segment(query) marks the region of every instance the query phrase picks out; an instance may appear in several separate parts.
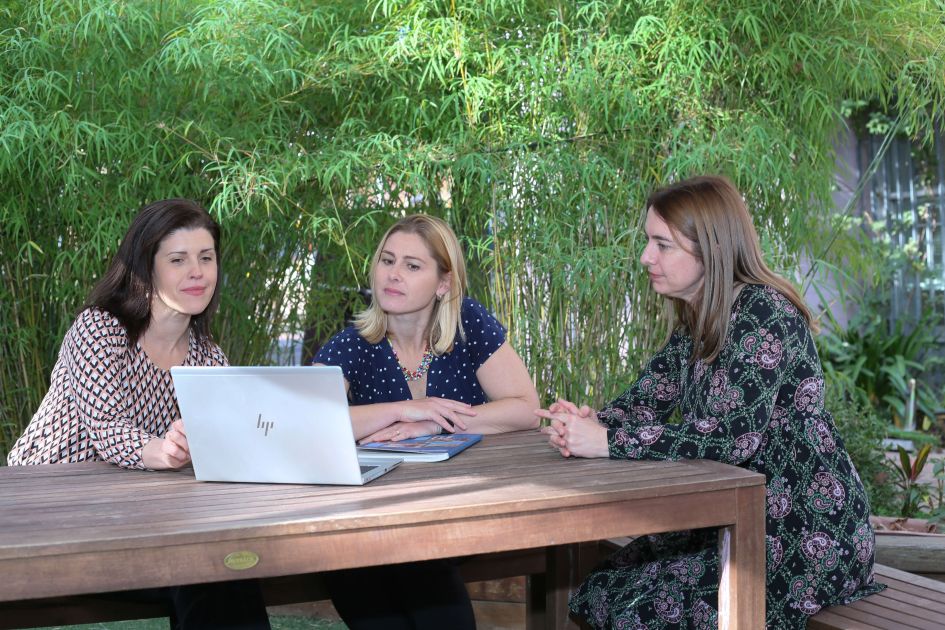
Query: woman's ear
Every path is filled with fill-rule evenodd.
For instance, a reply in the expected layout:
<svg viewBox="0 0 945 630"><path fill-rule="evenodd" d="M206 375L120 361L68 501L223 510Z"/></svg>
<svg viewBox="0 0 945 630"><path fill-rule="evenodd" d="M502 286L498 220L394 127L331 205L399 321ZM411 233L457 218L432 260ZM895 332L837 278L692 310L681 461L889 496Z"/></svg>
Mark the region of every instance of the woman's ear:
<svg viewBox="0 0 945 630"><path fill-rule="evenodd" d="M436 296L437 300L441 300L449 294L452 281L452 275L450 271L442 275L441 279L436 291Z"/></svg>

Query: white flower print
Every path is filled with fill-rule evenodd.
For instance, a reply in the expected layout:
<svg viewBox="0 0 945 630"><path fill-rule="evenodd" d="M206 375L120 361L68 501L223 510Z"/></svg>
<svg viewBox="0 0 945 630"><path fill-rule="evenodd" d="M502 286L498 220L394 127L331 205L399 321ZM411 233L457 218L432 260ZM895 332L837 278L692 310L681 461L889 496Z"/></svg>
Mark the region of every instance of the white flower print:
<svg viewBox="0 0 945 630"><path fill-rule="evenodd" d="M711 417L695 420L693 424L698 432L705 434L713 432L718 426L720 422L718 418Z"/></svg>
<svg viewBox="0 0 945 630"><path fill-rule="evenodd" d="M639 384L642 391L660 401L671 401L677 399L679 392L679 385L670 381L665 375L659 374L654 374L646 377L640 380Z"/></svg>
<svg viewBox="0 0 945 630"><path fill-rule="evenodd" d="M730 386L728 374L725 369L719 369L713 373L709 393L710 401L709 405L710 409L714 414L723 415L728 412L734 411L743 402L743 393L741 389L736 386Z"/></svg>
<svg viewBox="0 0 945 630"><path fill-rule="evenodd" d="M772 571L776 570L782 563L784 556L784 549L780 536L774 536L766 535L766 545L768 553L768 569Z"/></svg>
<svg viewBox="0 0 945 630"><path fill-rule="evenodd" d="M875 538L873 530L868 523L863 523L858 526L854 534L853 541L856 552L857 559L862 563L867 563L872 559L874 551Z"/></svg>
<svg viewBox="0 0 945 630"><path fill-rule="evenodd" d="M730 457L732 462L740 462L750 458L758 449L762 440L762 434L755 432L749 432L736 437L734 447Z"/></svg>
<svg viewBox="0 0 945 630"><path fill-rule="evenodd" d="M623 449L626 457L631 459L638 458L642 452L642 448L634 434L629 431L625 428L618 428L614 433L614 439L615 445Z"/></svg>
<svg viewBox="0 0 945 630"><path fill-rule="evenodd" d="M664 584L660 589L653 605L657 615L669 623L679 623L682 618L683 612L683 597L677 584Z"/></svg>
<svg viewBox="0 0 945 630"><path fill-rule="evenodd" d="M814 479L811 483L806 492L808 498L814 510L822 513L827 512L832 513L837 509L841 509L845 498L845 490L836 477L829 473L821 472L815 474Z"/></svg>
<svg viewBox="0 0 945 630"><path fill-rule="evenodd" d="M836 543L827 532L815 532L803 536L801 543L801 549L803 553L812 563L813 568L821 572L827 572L836 567L839 561L839 553L836 548Z"/></svg>
<svg viewBox="0 0 945 630"><path fill-rule="evenodd" d="M768 515L774 519L781 519L788 515L792 509L791 488L786 479L782 478L775 478L770 481L766 490Z"/></svg>
<svg viewBox="0 0 945 630"><path fill-rule="evenodd" d="M795 601L790 605L806 615L812 615L817 613L821 608L814 597L816 583L812 576L809 575L805 576L798 576L790 583L790 596Z"/></svg>
<svg viewBox="0 0 945 630"><path fill-rule="evenodd" d="M814 416L806 421L805 432L808 440L819 453L832 453L836 451L837 445L832 433L830 425L820 416Z"/></svg>
<svg viewBox="0 0 945 630"><path fill-rule="evenodd" d="M649 446L653 444L658 440L665 430L663 426L657 425L652 426L647 426L641 427L637 430L637 434L642 444L646 446Z"/></svg>
<svg viewBox="0 0 945 630"><path fill-rule="evenodd" d="M752 332L745 336L741 343L743 352L749 355L748 361L758 365L763 369L770 370L775 369L780 363L783 356L783 346L781 341L765 328L759 328L757 332Z"/></svg>
<svg viewBox="0 0 945 630"><path fill-rule="evenodd" d="M792 302L779 292L768 286L766 290L779 310L790 316L796 316L799 312Z"/></svg>
<svg viewBox="0 0 945 630"><path fill-rule="evenodd" d="M693 607L693 624L694 630L716 630L718 627L718 612L703 600L699 600Z"/></svg>
<svg viewBox="0 0 945 630"><path fill-rule="evenodd" d="M794 397L795 407L798 411L804 412L809 414L816 413L820 413L823 411L824 385L822 378L810 377L803 380L796 389Z"/></svg>

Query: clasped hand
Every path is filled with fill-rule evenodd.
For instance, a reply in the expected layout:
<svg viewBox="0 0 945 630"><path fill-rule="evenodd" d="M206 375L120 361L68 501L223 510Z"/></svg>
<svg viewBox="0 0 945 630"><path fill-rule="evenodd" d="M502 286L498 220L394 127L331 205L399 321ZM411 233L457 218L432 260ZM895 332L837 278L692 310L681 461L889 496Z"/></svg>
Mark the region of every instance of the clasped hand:
<svg viewBox="0 0 945 630"><path fill-rule="evenodd" d="M542 428L541 431L549 436L549 444L560 452L563 457L608 457L607 427L597 421L595 412L586 405L580 407L569 401L560 398L547 409L537 409L534 414L551 421L550 425Z"/></svg>

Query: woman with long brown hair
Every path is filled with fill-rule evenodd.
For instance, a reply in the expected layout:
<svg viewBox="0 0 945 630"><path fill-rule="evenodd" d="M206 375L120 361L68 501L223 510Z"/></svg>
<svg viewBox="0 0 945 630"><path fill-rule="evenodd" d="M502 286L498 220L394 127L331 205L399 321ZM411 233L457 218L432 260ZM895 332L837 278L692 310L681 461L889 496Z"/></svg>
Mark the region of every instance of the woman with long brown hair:
<svg viewBox="0 0 945 630"><path fill-rule="evenodd" d="M868 498L824 403L824 378L812 335L812 315L793 286L765 266L748 210L739 192L726 178L705 176L685 180L655 192L646 202L646 245L640 260L647 269L653 290L665 297L671 322L669 338L628 390L598 413L563 399L538 414L552 421L547 431L551 445L566 456L624 459L711 459L741 466L767 475L767 535L766 626L772 630L804 630L809 617L824 607L861 598L882 588L873 583L873 532L869 524ZM705 529L638 538L591 573L570 601L571 611L596 628L717 628L719 571L716 529ZM668 422L675 411L681 416L681 423Z"/></svg>

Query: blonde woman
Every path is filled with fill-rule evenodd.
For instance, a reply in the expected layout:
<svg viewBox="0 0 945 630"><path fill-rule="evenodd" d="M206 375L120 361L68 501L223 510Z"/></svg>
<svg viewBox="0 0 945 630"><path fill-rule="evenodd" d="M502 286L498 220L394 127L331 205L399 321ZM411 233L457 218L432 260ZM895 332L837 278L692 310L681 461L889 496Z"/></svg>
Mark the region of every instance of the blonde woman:
<svg viewBox="0 0 945 630"><path fill-rule="evenodd" d="M466 270L461 248L451 228L439 218L417 214L401 219L387 231L374 254L371 272L372 304L356 318L355 324L334 336L315 356L315 364L339 365L344 371L355 435L360 440L396 440L448 431L460 431L484 434L534 428L539 424L534 412L539 398L526 368L506 338L505 328L478 302L466 296Z"/></svg>
<svg viewBox="0 0 945 630"><path fill-rule="evenodd" d="M401 219L385 233L373 258L371 271L372 305L356 317L355 325L337 334L316 354L315 363L340 366L344 371L355 435L360 440L398 440L445 431L483 434L537 428L538 394L523 363L506 339L505 329L480 303L466 296L466 272L461 247L451 228L439 218L416 214ZM446 560L337 572L327 579L334 605L351 630L472 628L476 627L466 588L454 566Z"/></svg>

